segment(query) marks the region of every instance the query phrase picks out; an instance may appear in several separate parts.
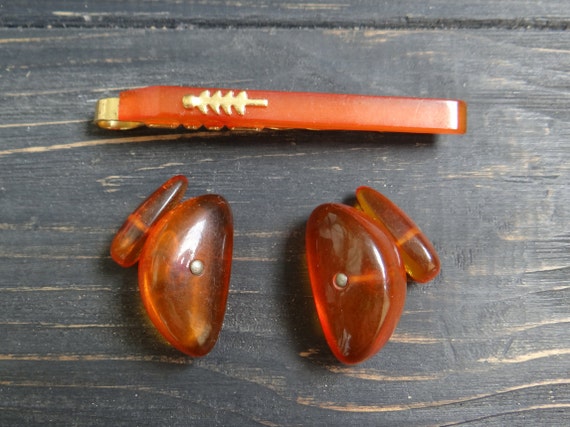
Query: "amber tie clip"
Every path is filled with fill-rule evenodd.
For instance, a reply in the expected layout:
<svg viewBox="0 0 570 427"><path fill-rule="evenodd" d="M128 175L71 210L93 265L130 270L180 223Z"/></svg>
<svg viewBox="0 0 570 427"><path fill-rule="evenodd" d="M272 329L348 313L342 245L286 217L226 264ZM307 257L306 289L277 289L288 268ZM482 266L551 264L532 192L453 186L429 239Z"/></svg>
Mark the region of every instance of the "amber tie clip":
<svg viewBox="0 0 570 427"><path fill-rule="evenodd" d="M296 129L373 131L440 134L461 134L466 132L466 104L462 100L316 93L179 87L175 86L153 86L122 91L118 97L100 99L97 104L95 118L97 125L106 129L125 130L143 126L163 128L175 128L182 126L192 130L202 127L209 129Z"/></svg>

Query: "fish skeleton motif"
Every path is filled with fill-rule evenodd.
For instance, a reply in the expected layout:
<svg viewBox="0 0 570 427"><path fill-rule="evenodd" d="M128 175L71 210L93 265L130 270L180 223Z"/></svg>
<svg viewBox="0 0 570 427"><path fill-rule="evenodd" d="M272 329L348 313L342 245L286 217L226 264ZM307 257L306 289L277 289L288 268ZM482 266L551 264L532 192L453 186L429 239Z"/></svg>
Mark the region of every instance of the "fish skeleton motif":
<svg viewBox="0 0 570 427"><path fill-rule="evenodd" d="M212 96L209 90L204 90L199 96L191 95L185 95L183 98L183 104L185 108L198 108L204 114L208 114L208 108L220 116L222 110L228 115L232 115L232 108L240 115L245 115L247 106L251 106L268 107L268 100L264 99L249 99L246 92L242 91L235 95L233 91L228 91L224 96L219 89Z"/></svg>

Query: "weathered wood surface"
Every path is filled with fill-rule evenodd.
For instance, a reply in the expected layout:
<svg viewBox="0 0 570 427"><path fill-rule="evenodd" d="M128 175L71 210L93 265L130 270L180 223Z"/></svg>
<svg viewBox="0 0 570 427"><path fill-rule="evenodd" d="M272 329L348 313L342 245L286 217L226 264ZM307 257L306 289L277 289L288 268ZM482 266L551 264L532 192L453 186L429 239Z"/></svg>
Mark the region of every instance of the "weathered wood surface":
<svg viewBox="0 0 570 427"><path fill-rule="evenodd" d="M382 29L349 27L311 28L204 26L190 30L101 28L94 24L89 28L0 28L0 424L149 425L566 425L570 422L569 359L570 172L568 158L570 143L570 33L564 31L512 30L506 28ZM365 184L375 187L399 203L433 240L442 258L442 273L432 284L409 286L405 313L392 340L376 357L354 368L334 362L317 327L303 255L304 223L313 208L326 201L351 201L355 187ZM121 269L108 258L109 241L128 213L159 184L178 172L190 178L189 196L209 192L223 194L233 206L236 232L231 290L224 327L214 352L202 359L188 359L164 344L147 321L139 301L135 269ZM301 131L247 133L138 130L126 133L103 132L90 123L96 100L126 87L166 84L462 98L469 102L469 132L464 137ZM564 13L560 2L510 2L470 2L492 7L497 16L517 14L507 5L519 4L529 19ZM36 2L20 2L29 12L4 4L4 17L44 16L44 23L53 17ZM134 3L89 2L90 11L132 10ZM478 17L468 9L463 13L438 1L439 16ZM335 14L327 9L318 14L315 1L314 18L332 23ZM358 2L352 20L360 19L372 2ZM280 13L266 12L263 19L286 21L282 7ZM162 10L155 1L144 4L151 13ZM539 11L558 3L558 13ZM79 6L62 2L71 12Z"/></svg>
<svg viewBox="0 0 570 427"><path fill-rule="evenodd" d="M5 26L43 27L50 26L79 27L152 26L174 28L183 28L188 25L223 26L268 26L287 27L305 25L317 27L328 26L382 27L411 28L415 27L440 28L452 26L456 28L527 28L568 29L570 13L566 0L552 0L539 2L532 0L504 0L500 2L492 0L465 0L457 4L442 0L421 1L411 0L389 1L367 0L354 1L334 0L292 1L268 0L213 1L148 0L144 1L107 0L70 2L66 0L14 0L5 2L0 10L0 22Z"/></svg>

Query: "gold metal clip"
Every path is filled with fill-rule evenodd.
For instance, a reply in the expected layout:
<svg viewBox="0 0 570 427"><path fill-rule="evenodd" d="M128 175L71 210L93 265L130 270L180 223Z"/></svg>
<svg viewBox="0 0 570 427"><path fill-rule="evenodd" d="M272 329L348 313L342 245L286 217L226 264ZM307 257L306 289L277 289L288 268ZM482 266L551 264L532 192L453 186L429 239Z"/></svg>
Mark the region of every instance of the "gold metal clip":
<svg viewBox="0 0 570 427"><path fill-rule="evenodd" d="M143 126L143 123L137 122L119 121L119 98L104 98L97 101L96 112L94 121L100 128L115 130L127 130Z"/></svg>

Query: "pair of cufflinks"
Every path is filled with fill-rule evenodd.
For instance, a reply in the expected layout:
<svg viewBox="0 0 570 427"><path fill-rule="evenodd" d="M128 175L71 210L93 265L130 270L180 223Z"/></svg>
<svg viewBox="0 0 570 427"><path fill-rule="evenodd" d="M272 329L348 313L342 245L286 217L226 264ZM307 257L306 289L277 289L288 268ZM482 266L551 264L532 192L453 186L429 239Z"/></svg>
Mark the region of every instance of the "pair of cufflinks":
<svg viewBox="0 0 570 427"><path fill-rule="evenodd" d="M343 363L352 364L363 361L375 354L391 336L403 311L406 294L407 276L418 282L427 282L439 274L440 262L432 244L406 214L387 198L369 187L361 187L356 190L357 207L333 203L322 204L311 213L306 226L306 256L312 290L319 318L327 341L334 355ZM129 267L138 262L139 286L143 303L152 322L168 342L184 353L197 357L207 354L215 344L222 328L229 288L233 246L233 219L229 203L219 195L203 195L181 202L188 184L186 177L178 175L171 178L159 188L131 214L116 235L111 246L111 256L120 266Z"/></svg>

